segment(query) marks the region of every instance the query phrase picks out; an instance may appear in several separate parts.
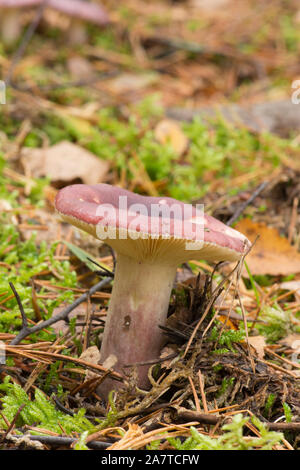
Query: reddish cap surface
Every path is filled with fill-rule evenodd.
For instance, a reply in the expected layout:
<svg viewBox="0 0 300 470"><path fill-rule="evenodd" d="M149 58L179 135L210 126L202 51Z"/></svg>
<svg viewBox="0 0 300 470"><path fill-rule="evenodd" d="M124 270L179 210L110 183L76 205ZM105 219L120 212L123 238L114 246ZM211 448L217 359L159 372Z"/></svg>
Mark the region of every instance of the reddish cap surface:
<svg viewBox="0 0 300 470"><path fill-rule="evenodd" d="M145 249L148 257L157 257L159 252L164 252L164 258L167 258L168 244L172 247L172 256L181 260L196 259L204 259L216 261L227 260L233 261L241 258L250 245L248 239L240 233L212 217L204 214L198 208L167 197L166 198L142 196L120 188L105 184L91 185L83 185L79 184L66 187L58 192L55 203L56 210L62 217L66 221L92 234L96 237L104 240L114 248L123 252L135 252L134 243L138 246L138 251ZM199 242L199 248L186 249L186 242ZM116 228L116 233L111 234L102 230ZM155 245L151 240L158 240Z"/></svg>

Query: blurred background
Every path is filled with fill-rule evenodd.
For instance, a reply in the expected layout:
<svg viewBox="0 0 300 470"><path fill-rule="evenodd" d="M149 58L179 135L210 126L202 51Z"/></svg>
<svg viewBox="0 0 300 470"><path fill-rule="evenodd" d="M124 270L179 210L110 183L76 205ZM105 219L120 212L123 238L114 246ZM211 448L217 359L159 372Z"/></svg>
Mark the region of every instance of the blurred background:
<svg viewBox="0 0 300 470"><path fill-rule="evenodd" d="M224 219L230 216L231 209L224 209L225 198L237 196L242 200L266 179L279 189L283 176L293 188L292 194L283 195L291 208L295 190L299 183L299 131L300 113L299 96L300 9L297 0L256 1L212 0L156 0L152 1L130 0L126 2L86 0L1 0L0 5L1 28L0 57L0 77L2 81L2 102L5 93L6 104L0 105L1 150L5 165L21 177L37 179L55 189L74 182L94 183L105 182L150 195L165 194L184 201L205 201L212 213ZM28 183L26 192L37 186ZM265 201L259 205L262 212Z"/></svg>

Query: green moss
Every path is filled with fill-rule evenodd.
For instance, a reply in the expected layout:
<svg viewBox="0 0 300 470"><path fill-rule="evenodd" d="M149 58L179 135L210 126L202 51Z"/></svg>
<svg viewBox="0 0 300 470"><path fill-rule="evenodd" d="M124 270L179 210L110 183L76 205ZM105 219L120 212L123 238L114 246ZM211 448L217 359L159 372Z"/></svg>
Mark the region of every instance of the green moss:
<svg viewBox="0 0 300 470"><path fill-rule="evenodd" d="M265 450L271 450L274 445L282 442L283 438L283 434L278 432L268 431L263 424L256 417L248 418L244 418L242 414L238 414L233 417L232 422L222 426L223 434L220 436L215 438L198 432L196 428L192 427L190 429L191 436L182 442L179 438L169 438L168 441L176 450L186 451L187 450L252 450L256 449ZM258 429L260 433L260 437L245 437L244 432L245 425L251 421Z"/></svg>
<svg viewBox="0 0 300 470"><path fill-rule="evenodd" d="M227 347L227 351L235 352L234 347L233 348L234 343L243 341L245 337L245 333L244 329L240 328L239 330L232 330L230 329L226 330L224 329L220 334L220 327L221 326L217 325L212 328L209 340L212 341L216 342L217 340L218 345ZM218 352L218 349L215 351Z"/></svg>
<svg viewBox="0 0 300 470"><path fill-rule="evenodd" d="M73 416L57 410L55 406L43 392L37 388L35 389L34 398L30 399L26 392L17 384L9 382L10 378L8 375L0 386L0 391L6 395L0 399L2 403L2 413L10 423L13 420L21 406L25 405L20 412L16 423L16 427L20 427L25 425L36 426L53 431L59 434L63 433L62 428L67 435L74 432L81 433L87 430L91 430L95 427L84 417L85 410L81 409ZM4 419L0 417L0 428L6 429L7 426Z"/></svg>
<svg viewBox="0 0 300 470"><path fill-rule="evenodd" d="M273 343L293 332L294 328L290 312L287 310L282 310L279 305L273 304L273 306L271 307L267 305L263 306L261 310L259 315L259 319L265 321L262 323L256 324L256 327L260 333L264 335L269 343Z"/></svg>

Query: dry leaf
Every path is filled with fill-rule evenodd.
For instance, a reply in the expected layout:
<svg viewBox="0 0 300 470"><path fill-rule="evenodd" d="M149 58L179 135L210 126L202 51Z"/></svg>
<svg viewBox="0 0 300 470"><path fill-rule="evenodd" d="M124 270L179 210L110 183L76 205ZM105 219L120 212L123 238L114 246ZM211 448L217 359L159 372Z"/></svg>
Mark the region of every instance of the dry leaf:
<svg viewBox="0 0 300 470"><path fill-rule="evenodd" d="M285 237L281 237L277 230L269 227L262 223L256 223L248 219L242 219L234 228L244 234L252 242L259 236L254 246L246 258L246 262L250 270L253 275L286 275L300 273L300 254L288 241ZM245 267L242 275L248 276Z"/></svg>
<svg viewBox="0 0 300 470"><path fill-rule="evenodd" d="M59 335L59 334L64 335L69 333L70 329L68 324L69 323L64 320L60 320L58 321L52 325L52 327L55 333ZM72 310L68 316L69 321L70 320L75 317L77 318L77 321L81 316L81 320L84 321L86 313L86 304L84 303L77 307ZM66 305L61 305L61 306L54 309L52 315L53 316L54 316L60 313L65 309ZM81 326L75 326L75 330L77 335L79 335L82 331L84 327L84 326L79 325Z"/></svg>
<svg viewBox="0 0 300 470"><path fill-rule="evenodd" d="M66 141L63 141L53 146L45 149L39 149L23 148L21 154L21 159L24 169L26 175L37 178L46 176L52 181L68 183L79 180L87 184L96 184L105 180L109 167L109 163L95 156L95 155L79 146Z"/></svg>
<svg viewBox="0 0 300 470"><path fill-rule="evenodd" d="M178 155L182 155L187 148L189 143L188 139L177 122L169 119L164 119L158 123L154 131L155 137L160 144L165 144L169 143Z"/></svg>
<svg viewBox="0 0 300 470"><path fill-rule="evenodd" d="M262 336L250 336L248 339L249 344L254 348L256 352L259 359L263 359L264 357L264 349L266 346L265 338Z"/></svg>
<svg viewBox="0 0 300 470"><path fill-rule="evenodd" d="M298 333L292 333L279 340L278 343L296 350L297 349L300 347L300 334Z"/></svg>

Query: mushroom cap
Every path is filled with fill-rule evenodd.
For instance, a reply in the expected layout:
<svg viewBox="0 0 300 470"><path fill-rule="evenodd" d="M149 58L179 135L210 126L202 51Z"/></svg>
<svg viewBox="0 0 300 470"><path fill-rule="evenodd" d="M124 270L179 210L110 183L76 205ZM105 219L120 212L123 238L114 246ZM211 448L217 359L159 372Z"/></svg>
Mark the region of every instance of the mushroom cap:
<svg viewBox="0 0 300 470"><path fill-rule="evenodd" d="M107 13L103 7L97 4L81 0L70 0L66 1L58 0L48 0L47 7L54 9L72 17L80 19L84 21L88 21L94 23L98 25L103 25L109 23L109 18Z"/></svg>
<svg viewBox="0 0 300 470"><path fill-rule="evenodd" d="M0 8L9 8L13 9L20 8L36 6L40 4L42 0L0 0Z"/></svg>
<svg viewBox="0 0 300 470"><path fill-rule="evenodd" d="M168 197L154 197L142 196L124 189L106 184L89 185L78 184L67 186L58 192L55 202L55 207L62 219L104 241L118 252L143 261L155 262L159 260L176 264L193 259L204 259L208 261L235 261L240 259L251 245L249 241L245 236L214 218L205 214L199 208Z"/></svg>

